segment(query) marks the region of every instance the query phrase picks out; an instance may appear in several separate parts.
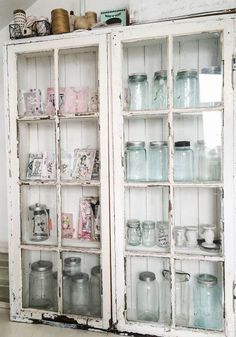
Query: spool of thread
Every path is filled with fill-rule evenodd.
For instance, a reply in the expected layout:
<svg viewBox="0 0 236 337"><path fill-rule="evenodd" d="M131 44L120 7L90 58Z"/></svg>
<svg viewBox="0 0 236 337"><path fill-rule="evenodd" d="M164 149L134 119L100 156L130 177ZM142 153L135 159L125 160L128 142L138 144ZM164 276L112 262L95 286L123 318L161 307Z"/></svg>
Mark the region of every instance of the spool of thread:
<svg viewBox="0 0 236 337"><path fill-rule="evenodd" d="M85 12L85 17L86 17L89 24L89 28L92 28L97 22L97 14L96 12L88 11L89 12Z"/></svg>
<svg viewBox="0 0 236 337"><path fill-rule="evenodd" d="M78 16L75 18L74 25L75 29L89 29L90 25L89 27L89 23L88 20L86 16Z"/></svg>
<svg viewBox="0 0 236 337"><path fill-rule="evenodd" d="M52 33L55 34L60 34L70 32L69 17L68 13L65 9L59 8L60 9L55 9L51 11L51 19Z"/></svg>

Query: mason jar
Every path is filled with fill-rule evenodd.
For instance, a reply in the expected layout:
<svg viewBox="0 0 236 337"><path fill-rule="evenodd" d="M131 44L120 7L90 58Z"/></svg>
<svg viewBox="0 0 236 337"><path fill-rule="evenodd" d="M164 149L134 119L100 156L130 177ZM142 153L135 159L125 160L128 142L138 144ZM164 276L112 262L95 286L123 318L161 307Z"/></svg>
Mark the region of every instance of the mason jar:
<svg viewBox="0 0 236 337"><path fill-rule="evenodd" d="M222 293L221 289L218 285L218 281L216 276L209 274L201 274L196 276L196 283L194 291L194 326L198 328L206 329L219 330L223 329L223 320L222 297Z"/></svg>
<svg viewBox="0 0 236 337"><path fill-rule="evenodd" d="M190 142L188 141L177 141L179 142L175 142L174 165L174 179L177 181L192 181L194 176L193 171L193 152L190 146Z"/></svg>
<svg viewBox="0 0 236 337"><path fill-rule="evenodd" d="M203 181L217 181L221 180L221 147L210 148L206 146L205 142L201 140L197 142L196 149L196 159L197 171L198 175L197 176L198 180Z"/></svg>
<svg viewBox="0 0 236 337"><path fill-rule="evenodd" d="M158 247L165 248L169 247L169 223L165 221L158 221L156 225L156 244Z"/></svg>
<svg viewBox="0 0 236 337"><path fill-rule="evenodd" d="M81 258L79 257L69 257L64 259L64 268L63 270L64 274L71 276L73 276L81 272Z"/></svg>
<svg viewBox="0 0 236 337"><path fill-rule="evenodd" d="M191 70L181 70L177 72L176 80L175 85L175 107L182 108L189 108L198 106L198 74L197 70L193 69Z"/></svg>
<svg viewBox="0 0 236 337"><path fill-rule="evenodd" d="M159 292L155 274L152 272L146 271L139 274L139 279L137 283L136 300L137 315L137 319L143 321L151 321L155 322L159 320Z"/></svg>
<svg viewBox="0 0 236 337"><path fill-rule="evenodd" d="M151 141L150 144L149 148L148 165L148 179L152 181L166 181L168 178L168 143L163 141L159 142L155 141Z"/></svg>
<svg viewBox="0 0 236 337"><path fill-rule="evenodd" d="M153 221L143 221L142 224L142 242L143 246L147 247L151 247L155 245L156 241L155 232L155 222Z"/></svg>
<svg viewBox="0 0 236 337"><path fill-rule="evenodd" d="M51 310L54 306L54 296L53 287L54 283L53 276L53 265L51 261L40 260L31 264L31 271L29 275L29 307L34 308L40 309Z"/></svg>
<svg viewBox="0 0 236 337"><path fill-rule="evenodd" d="M93 316L100 317L101 317L102 313L101 310L102 306L101 289L102 291L101 282L101 269L99 264L98 266L94 266L91 270L90 289L90 308L91 306L90 312Z"/></svg>
<svg viewBox="0 0 236 337"><path fill-rule="evenodd" d="M89 275L86 273L80 273L73 276L72 275L71 282L71 296L72 312L76 314L87 315L89 314L90 289L89 284Z"/></svg>
<svg viewBox="0 0 236 337"><path fill-rule="evenodd" d="M145 142L143 141L130 141L126 143L126 175L127 181L142 181L146 179L146 157Z"/></svg>
<svg viewBox="0 0 236 337"><path fill-rule="evenodd" d="M166 70L162 70L154 73L153 85L152 98L152 108L155 109L166 109L167 107L167 72Z"/></svg>
<svg viewBox="0 0 236 337"><path fill-rule="evenodd" d="M29 216L31 231L30 240L36 242L43 241L48 239L50 235L49 224L49 215L48 217L49 211L46 205L38 203L34 204L29 206Z"/></svg>
<svg viewBox="0 0 236 337"><path fill-rule="evenodd" d="M141 234L140 221L136 219L131 219L127 220L127 241L128 245L135 246L140 245L141 243Z"/></svg>
<svg viewBox="0 0 236 337"><path fill-rule="evenodd" d="M129 93L129 110L143 110L148 109L148 99L149 101L148 94L148 87L147 74L143 73L137 73L129 75L128 83Z"/></svg>

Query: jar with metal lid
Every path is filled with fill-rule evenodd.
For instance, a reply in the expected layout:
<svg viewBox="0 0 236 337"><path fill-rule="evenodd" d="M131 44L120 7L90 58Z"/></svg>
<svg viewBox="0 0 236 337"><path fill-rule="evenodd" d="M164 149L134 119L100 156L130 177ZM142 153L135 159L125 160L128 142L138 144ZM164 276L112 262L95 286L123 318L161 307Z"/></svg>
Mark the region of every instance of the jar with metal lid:
<svg viewBox="0 0 236 337"><path fill-rule="evenodd" d="M168 248L169 246L169 223L165 221L158 221L156 225L156 243L158 247L164 248Z"/></svg>
<svg viewBox="0 0 236 337"><path fill-rule="evenodd" d="M147 74L143 73L137 73L129 75L128 83L129 93L129 110L143 110L148 109L148 87Z"/></svg>
<svg viewBox="0 0 236 337"><path fill-rule="evenodd" d="M190 274L185 272L176 270L175 273L175 313L176 325L181 326L189 326L189 322L190 300L189 302L190 295L189 286ZM164 298L163 302L165 306L164 311L165 322L168 323L170 322L171 305L170 294L171 284L170 286L171 278L171 270L162 270L162 274L164 278L164 289L163 294Z"/></svg>
<svg viewBox="0 0 236 337"><path fill-rule="evenodd" d="M101 294L102 290L101 283L101 269L99 264L98 266L94 266L91 270L90 289L90 303L91 307L90 312L93 316L100 317L101 317L102 313L101 308L102 310L102 301Z"/></svg>
<svg viewBox="0 0 236 337"><path fill-rule="evenodd" d="M180 108L189 108L198 106L198 74L197 70L193 69L191 70L181 70L177 72L176 80L175 85L175 99L174 106Z"/></svg>
<svg viewBox="0 0 236 337"><path fill-rule="evenodd" d="M127 181L142 181L146 179L146 157L145 142L143 141L130 141L126 143L126 175Z"/></svg>
<svg viewBox="0 0 236 337"><path fill-rule="evenodd" d="M142 224L142 242L143 246L149 247L153 247L154 246L156 242L155 231L155 222L153 221L143 221Z"/></svg>
<svg viewBox="0 0 236 337"><path fill-rule="evenodd" d="M64 259L64 271L63 269L64 274L68 275L69 276L73 276L81 272L81 258L79 257L69 257Z"/></svg>
<svg viewBox="0 0 236 337"><path fill-rule="evenodd" d="M216 276L209 274L201 274L196 276L196 283L194 291L194 326L198 328L218 330L223 329L223 321L222 298L222 291L218 285L218 281Z"/></svg>
<svg viewBox="0 0 236 337"><path fill-rule="evenodd" d="M141 234L140 221L136 219L129 219L127 222L127 244L133 246L137 246L141 244Z"/></svg>
<svg viewBox="0 0 236 337"><path fill-rule="evenodd" d="M31 233L30 240L33 241L43 241L48 239L50 235L49 226L49 220L48 211L46 205L38 203L35 204L30 206L29 207L29 220L31 224Z"/></svg>
<svg viewBox="0 0 236 337"><path fill-rule="evenodd" d="M194 176L193 171L193 152L190 146L190 142L188 141L177 141L179 142L175 142L174 165L174 179L177 181L192 181Z"/></svg>
<svg viewBox="0 0 236 337"><path fill-rule="evenodd" d="M53 299L54 301L53 284L53 265L51 261L40 260L31 264L31 271L29 275L29 307L34 308L52 310L54 306Z"/></svg>
<svg viewBox="0 0 236 337"><path fill-rule="evenodd" d="M137 319L143 321L151 321L155 322L159 320L159 292L158 285L155 274L152 272L147 271L139 273L139 279L137 283L136 300L137 315Z"/></svg>
<svg viewBox="0 0 236 337"><path fill-rule="evenodd" d="M166 109L167 107L167 71L165 70L161 70L154 73L153 85L152 96L152 108L155 109Z"/></svg>
<svg viewBox="0 0 236 337"><path fill-rule="evenodd" d="M72 312L76 314L87 315L89 314L90 288L89 285L89 275L86 273L80 273L73 276L72 275L71 282L71 298Z"/></svg>
<svg viewBox="0 0 236 337"><path fill-rule="evenodd" d="M205 67L201 69L201 73L199 76L199 98L201 106L218 106L220 105L222 101L222 97L223 79L221 71L221 66L217 66Z"/></svg>
<svg viewBox="0 0 236 337"><path fill-rule="evenodd" d="M148 179L152 181L166 181L168 177L168 143L163 141L157 142L159 141L151 141L150 144L149 148L148 165Z"/></svg>

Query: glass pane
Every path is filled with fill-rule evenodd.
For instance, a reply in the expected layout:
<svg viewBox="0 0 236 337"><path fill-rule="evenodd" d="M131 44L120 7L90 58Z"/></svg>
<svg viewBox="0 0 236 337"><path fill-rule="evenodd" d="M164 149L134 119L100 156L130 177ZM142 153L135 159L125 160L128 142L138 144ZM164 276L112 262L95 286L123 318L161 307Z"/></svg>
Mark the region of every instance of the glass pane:
<svg viewBox="0 0 236 337"><path fill-rule="evenodd" d="M219 32L211 33L202 33L201 35L183 36L174 38L173 54L174 70L174 107L179 108L185 108L220 105L222 101L222 71L221 66L222 58L221 35Z"/></svg>

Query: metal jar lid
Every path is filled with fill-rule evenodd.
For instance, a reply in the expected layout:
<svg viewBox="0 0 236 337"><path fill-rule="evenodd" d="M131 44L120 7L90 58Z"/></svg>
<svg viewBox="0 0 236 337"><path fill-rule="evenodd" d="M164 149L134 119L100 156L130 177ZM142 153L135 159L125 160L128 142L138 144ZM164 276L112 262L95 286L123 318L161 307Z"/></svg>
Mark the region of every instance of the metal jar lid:
<svg viewBox="0 0 236 337"><path fill-rule="evenodd" d="M175 147L190 147L190 141L177 141L179 142L175 142Z"/></svg>
<svg viewBox="0 0 236 337"><path fill-rule="evenodd" d="M185 77L193 78L197 78L198 74L197 70L195 69L185 70L187 69L183 69L177 72L177 77L180 78L187 78Z"/></svg>
<svg viewBox="0 0 236 337"><path fill-rule="evenodd" d="M98 266L94 266L91 270L91 275L95 276L100 277L101 273L101 270L100 265L96 265Z"/></svg>
<svg viewBox="0 0 236 337"><path fill-rule="evenodd" d="M168 142L166 141L151 141L150 143L150 147L153 148L158 148L166 146L168 146Z"/></svg>
<svg viewBox="0 0 236 337"><path fill-rule="evenodd" d="M67 257L69 258L65 258L64 261L64 265L68 267L71 267L76 266L81 264L81 258L79 257Z"/></svg>
<svg viewBox="0 0 236 337"><path fill-rule="evenodd" d="M202 68L201 71L202 74L221 74L221 66L212 66L210 67Z"/></svg>
<svg viewBox="0 0 236 337"><path fill-rule="evenodd" d="M29 209L32 211L36 212L45 211L47 208L48 207L44 204L36 203L36 204L29 206Z"/></svg>
<svg viewBox="0 0 236 337"><path fill-rule="evenodd" d="M197 276L197 281L198 283L208 287L212 287L217 284L217 277L213 275L204 273L205 274L201 274Z"/></svg>
<svg viewBox="0 0 236 337"><path fill-rule="evenodd" d="M190 274L183 271L176 270L175 273L175 281L178 282L182 283L183 282L188 282L190 278ZM169 281L171 280L171 271L166 269L162 271L162 274L165 279Z"/></svg>
<svg viewBox="0 0 236 337"><path fill-rule="evenodd" d="M141 272L139 275L139 280L144 281L151 282L149 281L154 281L156 278L155 274L153 272L149 272L147 271L145 272Z"/></svg>
<svg viewBox="0 0 236 337"><path fill-rule="evenodd" d="M130 141L126 142L126 147L129 148L135 148L139 147L144 148L145 146L145 142L143 141Z"/></svg>
<svg viewBox="0 0 236 337"><path fill-rule="evenodd" d="M89 279L89 275L86 273L79 273L77 274L73 276L72 276L71 280L72 278L72 282L79 283L83 283L88 281Z"/></svg>
<svg viewBox="0 0 236 337"><path fill-rule="evenodd" d="M136 219L131 219L127 220L127 226L130 228L139 228L140 226L140 221Z"/></svg>
<svg viewBox="0 0 236 337"><path fill-rule="evenodd" d="M154 74L154 80L163 79L167 79L167 71L165 70L159 70L161 71L156 71Z"/></svg>
<svg viewBox="0 0 236 337"><path fill-rule="evenodd" d="M129 75L129 81L132 82L143 82L147 80L147 74L143 73L136 73Z"/></svg>
<svg viewBox="0 0 236 337"><path fill-rule="evenodd" d="M32 271L42 272L51 271L53 267L53 263L51 261L39 260L39 261L32 263L31 268Z"/></svg>
<svg viewBox="0 0 236 337"><path fill-rule="evenodd" d="M150 221L146 220L148 221L143 221L142 224L142 228L145 229L155 229L155 222L154 221Z"/></svg>

